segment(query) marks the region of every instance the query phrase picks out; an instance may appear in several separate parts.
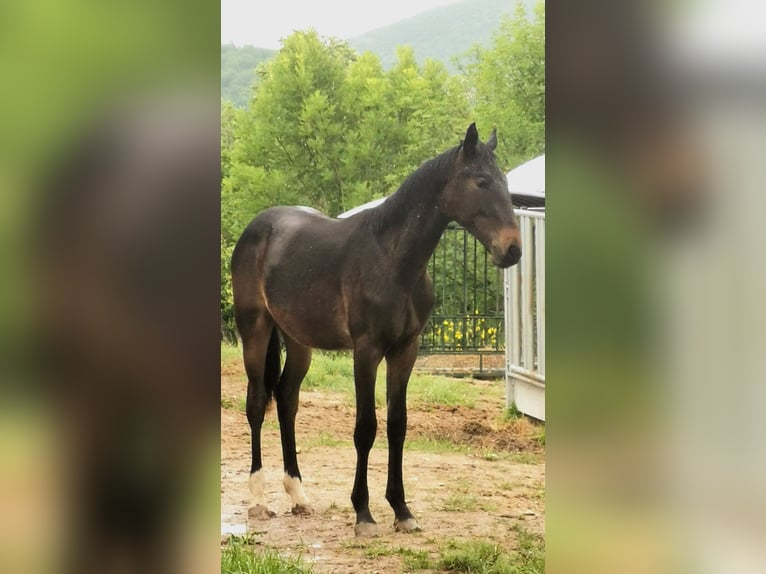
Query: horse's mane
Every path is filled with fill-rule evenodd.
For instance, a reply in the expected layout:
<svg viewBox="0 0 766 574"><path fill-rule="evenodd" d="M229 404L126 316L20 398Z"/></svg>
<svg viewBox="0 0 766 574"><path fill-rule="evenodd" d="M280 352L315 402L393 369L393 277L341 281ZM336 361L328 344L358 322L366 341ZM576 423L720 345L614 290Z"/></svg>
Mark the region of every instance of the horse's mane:
<svg viewBox="0 0 766 574"><path fill-rule="evenodd" d="M407 177L394 194L390 195L381 205L363 212L366 226L373 232L380 231L402 222L406 217L417 205L433 201L436 191L445 183L460 146L456 146L423 163Z"/></svg>

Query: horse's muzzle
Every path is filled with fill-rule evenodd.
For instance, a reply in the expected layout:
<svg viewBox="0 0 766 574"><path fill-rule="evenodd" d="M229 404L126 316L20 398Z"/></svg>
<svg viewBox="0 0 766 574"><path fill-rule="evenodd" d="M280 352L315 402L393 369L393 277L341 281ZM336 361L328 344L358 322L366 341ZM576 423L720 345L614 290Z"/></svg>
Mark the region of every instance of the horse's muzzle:
<svg viewBox="0 0 766 574"><path fill-rule="evenodd" d="M493 248L492 253L492 263L501 268L505 268L510 267L518 263L521 257L521 247L514 245L507 249L504 253L496 252Z"/></svg>
<svg viewBox="0 0 766 574"><path fill-rule="evenodd" d="M493 242L490 251L493 264L501 268L506 268L518 263L521 257L521 243L518 229L514 229L509 231L501 233L497 240Z"/></svg>

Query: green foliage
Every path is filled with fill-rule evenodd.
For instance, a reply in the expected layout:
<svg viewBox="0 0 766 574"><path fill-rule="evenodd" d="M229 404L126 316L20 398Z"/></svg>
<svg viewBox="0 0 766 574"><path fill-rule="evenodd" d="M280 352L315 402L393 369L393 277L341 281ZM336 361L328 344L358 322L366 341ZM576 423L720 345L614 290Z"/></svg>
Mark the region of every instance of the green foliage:
<svg viewBox="0 0 766 574"><path fill-rule="evenodd" d="M412 377L408 389L409 401L414 404L431 405L465 406L471 408L475 406L477 400L485 395L484 389L473 384L467 380L427 375L417 375Z"/></svg>
<svg viewBox="0 0 766 574"><path fill-rule="evenodd" d="M232 44L223 44L221 48L221 99L241 108L245 107L250 98L253 85L257 78L256 73L258 65L266 61L274 56L276 51L248 46L238 47Z"/></svg>
<svg viewBox="0 0 766 574"><path fill-rule="evenodd" d="M437 438L417 436L407 437L404 446L405 450L412 451L434 453L442 454L443 453L471 453L471 448L464 444L454 442L445 438Z"/></svg>
<svg viewBox="0 0 766 574"><path fill-rule="evenodd" d="M233 126L236 142L227 150L222 189L222 209L226 218L225 235L235 237L250 217L267 206L282 204L308 205L334 216L359 204L392 192L419 163L456 143L468 116L467 100L459 82L448 74L441 63L429 62L420 69L411 50L401 49L396 67L389 72L384 72L377 57L371 54L358 55L344 42L319 37L314 31L295 33L284 40L282 48L273 60L259 69L259 82L244 116L238 117L227 110L226 126ZM234 215L249 212L244 221Z"/></svg>
<svg viewBox="0 0 766 574"><path fill-rule="evenodd" d="M236 536L231 536L221 552L221 574L313 574L313 568L302 561L300 557L283 557L275 550L258 548L257 550L252 546L249 539Z"/></svg>
<svg viewBox="0 0 766 574"><path fill-rule="evenodd" d="M222 236L221 239L221 257L220 261L221 267L220 298L221 325L223 338L231 342L235 341L233 302L233 296L231 279L231 275L229 269L229 264L233 248L233 244Z"/></svg>
<svg viewBox="0 0 766 574"><path fill-rule="evenodd" d="M504 410L503 415L503 420L506 421L516 420L522 418L523 414L517 407L514 402L509 407Z"/></svg>
<svg viewBox="0 0 766 574"><path fill-rule="evenodd" d="M476 118L481 125L495 125L501 135L496 153L500 165L507 170L544 152L545 146L545 11L544 2L540 1L535 5L533 18L529 18L523 6L518 4L514 17L502 20L489 48L475 46L469 56L466 71L468 82L472 89Z"/></svg>
<svg viewBox="0 0 766 574"><path fill-rule="evenodd" d="M493 542L479 539L464 541L453 541L447 544L438 561L438 568L454 572L462 572L474 574L544 574L544 542L542 537L519 527L515 527L517 538L517 549L513 552L505 550Z"/></svg>

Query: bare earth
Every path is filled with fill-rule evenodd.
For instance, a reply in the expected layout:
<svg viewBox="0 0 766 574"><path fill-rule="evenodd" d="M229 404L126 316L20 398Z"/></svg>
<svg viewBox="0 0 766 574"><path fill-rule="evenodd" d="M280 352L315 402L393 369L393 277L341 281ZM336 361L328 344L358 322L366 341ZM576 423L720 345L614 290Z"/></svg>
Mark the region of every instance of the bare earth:
<svg viewBox="0 0 766 574"><path fill-rule="evenodd" d="M369 475L371 510L378 523L380 536L372 539L354 538L354 514L350 499L356 456L352 443L354 411L341 396L315 391L303 391L296 425L299 459L305 489L316 511L311 517L292 516L289 496L283 491L281 450L275 409L268 413L263 432L263 450L267 503L277 515L271 520L247 523L249 452L249 428L244 414L238 406L247 384L242 370L229 368L222 374L222 398L230 400L232 407L221 409L221 509L222 535L250 532L258 544L277 549L280 553L298 555L313 563L316 571L355 574L362 572L396 573L402 571L402 557L391 549L425 550L435 557L448 541L475 538L490 540L511 551L515 546L515 525L540 534L544 532L544 491L545 469L543 448L532 438L538 431L526 419L504 423L500 419L503 405L493 401L481 401L473 408L436 405L409 410L408 441L420 439L449 439L470 453L435 453L404 449L404 476L408 504L423 530L409 534L393 532L393 514L384 497L387 467L385 428L385 409L378 409L378 436L370 456ZM467 384L494 385L499 382L467 381Z"/></svg>

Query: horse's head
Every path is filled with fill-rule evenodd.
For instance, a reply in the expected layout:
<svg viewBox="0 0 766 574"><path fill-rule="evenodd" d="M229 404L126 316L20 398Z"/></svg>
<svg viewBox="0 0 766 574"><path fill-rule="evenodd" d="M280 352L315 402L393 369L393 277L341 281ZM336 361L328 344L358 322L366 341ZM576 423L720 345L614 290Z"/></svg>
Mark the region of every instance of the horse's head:
<svg viewBox="0 0 766 574"><path fill-rule="evenodd" d="M439 199L439 210L445 216L463 226L485 246L494 264L504 268L516 264L521 256L521 241L519 228L514 212L505 174L497 166L493 153L497 143L495 130L485 144L480 142L475 124L471 124L460 147L448 181Z"/></svg>

